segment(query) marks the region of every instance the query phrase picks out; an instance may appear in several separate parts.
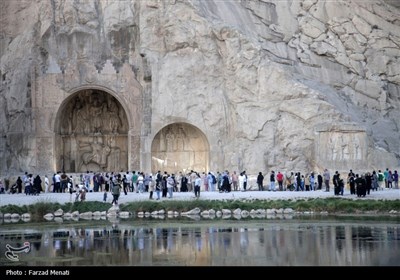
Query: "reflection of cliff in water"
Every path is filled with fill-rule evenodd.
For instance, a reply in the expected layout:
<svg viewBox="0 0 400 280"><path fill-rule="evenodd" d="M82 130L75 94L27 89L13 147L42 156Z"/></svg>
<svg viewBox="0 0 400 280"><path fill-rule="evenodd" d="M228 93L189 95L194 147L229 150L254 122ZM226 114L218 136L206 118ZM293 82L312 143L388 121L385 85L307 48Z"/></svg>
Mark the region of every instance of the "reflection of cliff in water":
<svg viewBox="0 0 400 280"><path fill-rule="evenodd" d="M155 224L149 223L145 226L134 226L121 224L115 225L106 224L89 228L71 226L67 228L47 229L32 231L25 229L23 234L17 230L2 232L0 236L1 252L4 256L5 244L19 246L28 240L33 245L29 254L20 255L22 265L63 265L67 266L94 265L183 265L217 266L226 265L246 266L285 265L325 266L350 265L398 265L392 262L400 258L400 224L362 224L358 225L353 222L345 223L330 223L281 221L260 225L241 223L226 223L207 224L201 223L181 225Z"/></svg>

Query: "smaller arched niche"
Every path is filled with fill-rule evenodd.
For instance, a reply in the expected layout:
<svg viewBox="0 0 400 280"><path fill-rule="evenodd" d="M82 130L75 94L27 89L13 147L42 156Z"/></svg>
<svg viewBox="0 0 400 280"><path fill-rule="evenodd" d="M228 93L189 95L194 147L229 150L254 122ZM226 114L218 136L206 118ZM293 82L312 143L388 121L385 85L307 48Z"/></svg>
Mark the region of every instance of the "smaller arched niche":
<svg viewBox="0 0 400 280"><path fill-rule="evenodd" d="M204 134L199 129L192 125L184 123L175 123L167 126L160 130L156 135L152 143L152 169L154 172L159 170L171 173L176 173L180 171L186 173L191 170L199 172L206 172L209 168L209 144Z"/></svg>
<svg viewBox="0 0 400 280"><path fill-rule="evenodd" d="M59 116L58 139L58 155L57 170L62 170L67 172L108 171L127 170L128 162L128 124L127 117L124 110L118 100L110 94L101 90L91 89L78 91L69 99L61 109Z"/></svg>

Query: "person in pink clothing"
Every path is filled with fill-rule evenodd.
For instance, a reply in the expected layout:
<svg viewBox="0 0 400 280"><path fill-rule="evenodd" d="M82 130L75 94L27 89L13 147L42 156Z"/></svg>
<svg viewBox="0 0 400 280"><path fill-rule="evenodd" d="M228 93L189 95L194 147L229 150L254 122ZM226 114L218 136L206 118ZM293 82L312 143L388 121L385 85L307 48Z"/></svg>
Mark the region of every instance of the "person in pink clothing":
<svg viewBox="0 0 400 280"><path fill-rule="evenodd" d="M208 185L209 186L208 176L203 172L202 181L203 179L204 189L205 191L209 191Z"/></svg>
<svg viewBox="0 0 400 280"><path fill-rule="evenodd" d="M233 175L232 173L231 177L233 189L235 191L239 190L238 189L238 176L236 172L237 171L233 171Z"/></svg>
<svg viewBox="0 0 400 280"><path fill-rule="evenodd" d="M279 170L276 176L276 177L278 183L279 189L279 191L283 191L283 182L284 176Z"/></svg>

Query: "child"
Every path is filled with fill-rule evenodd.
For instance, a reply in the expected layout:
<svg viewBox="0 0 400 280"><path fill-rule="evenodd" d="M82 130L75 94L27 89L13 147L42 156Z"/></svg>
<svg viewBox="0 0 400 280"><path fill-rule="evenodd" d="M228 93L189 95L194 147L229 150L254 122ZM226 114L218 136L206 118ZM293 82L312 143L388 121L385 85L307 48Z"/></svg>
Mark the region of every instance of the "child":
<svg viewBox="0 0 400 280"><path fill-rule="evenodd" d="M104 187L103 201L104 202L106 202L107 198L107 191Z"/></svg>

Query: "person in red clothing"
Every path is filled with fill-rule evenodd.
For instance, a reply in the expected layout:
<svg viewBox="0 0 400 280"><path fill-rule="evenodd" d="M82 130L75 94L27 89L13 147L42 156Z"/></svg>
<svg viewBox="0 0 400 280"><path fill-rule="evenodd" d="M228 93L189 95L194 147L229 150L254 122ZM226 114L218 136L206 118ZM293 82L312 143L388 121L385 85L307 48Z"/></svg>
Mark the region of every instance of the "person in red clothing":
<svg viewBox="0 0 400 280"><path fill-rule="evenodd" d="M283 180L284 176L279 170L278 173L276 176L278 182L279 190L279 191L283 191Z"/></svg>

